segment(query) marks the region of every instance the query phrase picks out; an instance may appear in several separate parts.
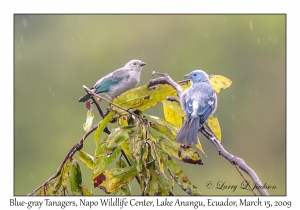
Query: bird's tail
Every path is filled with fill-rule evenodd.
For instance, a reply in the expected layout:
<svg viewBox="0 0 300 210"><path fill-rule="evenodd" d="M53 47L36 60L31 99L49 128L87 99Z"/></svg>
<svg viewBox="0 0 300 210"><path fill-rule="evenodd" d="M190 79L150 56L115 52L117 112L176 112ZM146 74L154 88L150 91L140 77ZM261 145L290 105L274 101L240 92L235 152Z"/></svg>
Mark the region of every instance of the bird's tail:
<svg viewBox="0 0 300 210"><path fill-rule="evenodd" d="M175 140L178 142L186 145L197 144L197 138L198 130L200 125L200 121L199 118L187 118L184 122L184 123L181 129L177 135Z"/></svg>
<svg viewBox="0 0 300 210"><path fill-rule="evenodd" d="M87 94L85 95L80 98L79 98L78 102L85 102L92 97L91 96L90 94Z"/></svg>

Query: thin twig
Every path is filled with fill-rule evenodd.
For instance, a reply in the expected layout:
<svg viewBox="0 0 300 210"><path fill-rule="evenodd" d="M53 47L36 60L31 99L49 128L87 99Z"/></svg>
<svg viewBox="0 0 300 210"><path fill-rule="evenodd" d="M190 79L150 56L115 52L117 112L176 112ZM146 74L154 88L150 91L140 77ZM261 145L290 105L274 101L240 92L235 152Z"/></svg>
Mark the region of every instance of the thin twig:
<svg viewBox="0 0 300 210"><path fill-rule="evenodd" d="M236 165L234 165L235 167L243 178L247 184L247 186L250 186L250 184L246 178L240 170L238 166ZM253 188L250 188L254 195L256 195L256 194Z"/></svg>
<svg viewBox="0 0 300 210"><path fill-rule="evenodd" d="M122 107L116 104L115 104L109 100L103 97L98 94L95 93L88 88L84 85L83 84L83 88L90 94L96 96L96 97L104 100L111 105L112 105L124 111L129 113L130 114L135 116L139 118L143 121L144 121L144 119L138 115L133 112L129 111L129 110Z"/></svg>
<svg viewBox="0 0 300 210"><path fill-rule="evenodd" d="M108 113L104 113L102 109L97 101L97 100L94 99L94 97L91 97L91 98L93 102L96 106L101 117L104 119L107 114L109 113L107 112ZM106 126L103 131L109 135L111 133L108 128L107 126ZM87 93L89 92L85 89L85 90Z"/></svg>

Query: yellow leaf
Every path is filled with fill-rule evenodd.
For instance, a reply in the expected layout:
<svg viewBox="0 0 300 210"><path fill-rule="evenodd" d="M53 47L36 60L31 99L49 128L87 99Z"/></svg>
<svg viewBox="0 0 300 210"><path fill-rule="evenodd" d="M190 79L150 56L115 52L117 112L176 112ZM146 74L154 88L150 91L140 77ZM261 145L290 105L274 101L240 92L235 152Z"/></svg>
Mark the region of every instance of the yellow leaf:
<svg viewBox="0 0 300 210"><path fill-rule="evenodd" d="M207 123L212 132L213 132L219 141L221 142L221 130L218 119L212 116L211 115L207 121Z"/></svg>
<svg viewBox="0 0 300 210"><path fill-rule="evenodd" d="M140 87L132 89L120 95L116 98L113 101L113 103L120 106L125 109L130 109L134 110L137 109L142 111L154 106L164 100L168 96L170 96L177 92L174 88L168 85L160 85L156 88L152 89L149 89L147 85L145 85ZM126 114L127 112L117 107L112 105L111 108L121 114Z"/></svg>
<svg viewBox="0 0 300 210"><path fill-rule="evenodd" d="M128 126L128 122L125 116L123 114L119 119L119 124L122 126Z"/></svg>
<svg viewBox="0 0 300 210"><path fill-rule="evenodd" d="M201 145L199 137L197 139L198 143L195 145L207 158L207 156L204 151L202 145Z"/></svg>
<svg viewBox="0 0 300 210"><path fill-rule="evenodd" d="M130 148L130 139L127 139L121 146L121 148L124 152L125 154L131 158L132 158L132 154Z"/></svg>
<svg viewBox="0 0 300 210"><path fill-rule="evenodd" d="M218 93L220 92L220 89L225 89L229 87L232 83L233 82L229 79L221 75L211 75L209 76L210 78L211 84L215 91Z"/></svg>
<svg viewBox="0 0 300 210"><path fill-rule="evenodd" d="M166 101L163 101L163 108L164 114L166 121L171 123L176 126L181 127L182 127L182 116L181 116L176 112L168 106L165 104L170 101L168 101L164 100ZM170 102L173 103L177 103L175 102Z"/></svg>

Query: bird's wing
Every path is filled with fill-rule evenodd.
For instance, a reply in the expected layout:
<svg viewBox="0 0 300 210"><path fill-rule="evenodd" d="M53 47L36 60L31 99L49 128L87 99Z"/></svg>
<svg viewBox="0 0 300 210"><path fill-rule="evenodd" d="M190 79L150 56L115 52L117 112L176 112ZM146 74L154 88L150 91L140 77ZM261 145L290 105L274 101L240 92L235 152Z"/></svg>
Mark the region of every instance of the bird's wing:
<svg viewBox="0 0 300 210"><path fill-rule="evenodd" d="M204 123L214 111L216 106L216 99L214 90L212 88L208 88L205 86L201 86L203 87L197 87L190 92L194 92L194 94L189 97L187 95L182 101L183 107L185 112L187 115L187 117L191 117L191 116L195 117L199 116L200 118L200 123Z"/></svg>
<svg viewBox="0 0 300 210"><path fill-rule="evenodd" d="M102 78L94 85L93 90L95 90L96 93L100 93L107 92L113 87L121 82L122 80L127 79L128 79L129 75L127 70L121 69L119 69L115 71Z"/></svg>
<svg viewBox="0 0 300 210"><path fill-rule="evenodd" d="M215 94L212 90L211 93L207 95L204 103L200 104L198 110L198 114L200 117L200 122L201 124L205 122L210 116L214 111L216 106L216 99Z"/></svg>

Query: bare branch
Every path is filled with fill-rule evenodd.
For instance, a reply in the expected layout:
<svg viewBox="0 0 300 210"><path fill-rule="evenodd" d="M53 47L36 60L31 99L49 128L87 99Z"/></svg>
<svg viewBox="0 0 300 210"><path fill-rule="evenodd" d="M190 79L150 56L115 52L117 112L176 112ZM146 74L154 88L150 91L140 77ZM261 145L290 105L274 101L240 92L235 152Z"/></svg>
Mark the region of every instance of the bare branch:
<svg viewBox="0 0 300 210"><path fill-rule="evenodd" d="M177 83L173 81L171 77L170 77L166 74L165 73L153 72L156 74L164 75L164 77L160 77L153 79L150 80L148 84L148 86L149 88L155 85L160 84L167 84L172 86L177 92L178 97L180 97L181 93L182 93L182 89L181 88Z"/></svg>

